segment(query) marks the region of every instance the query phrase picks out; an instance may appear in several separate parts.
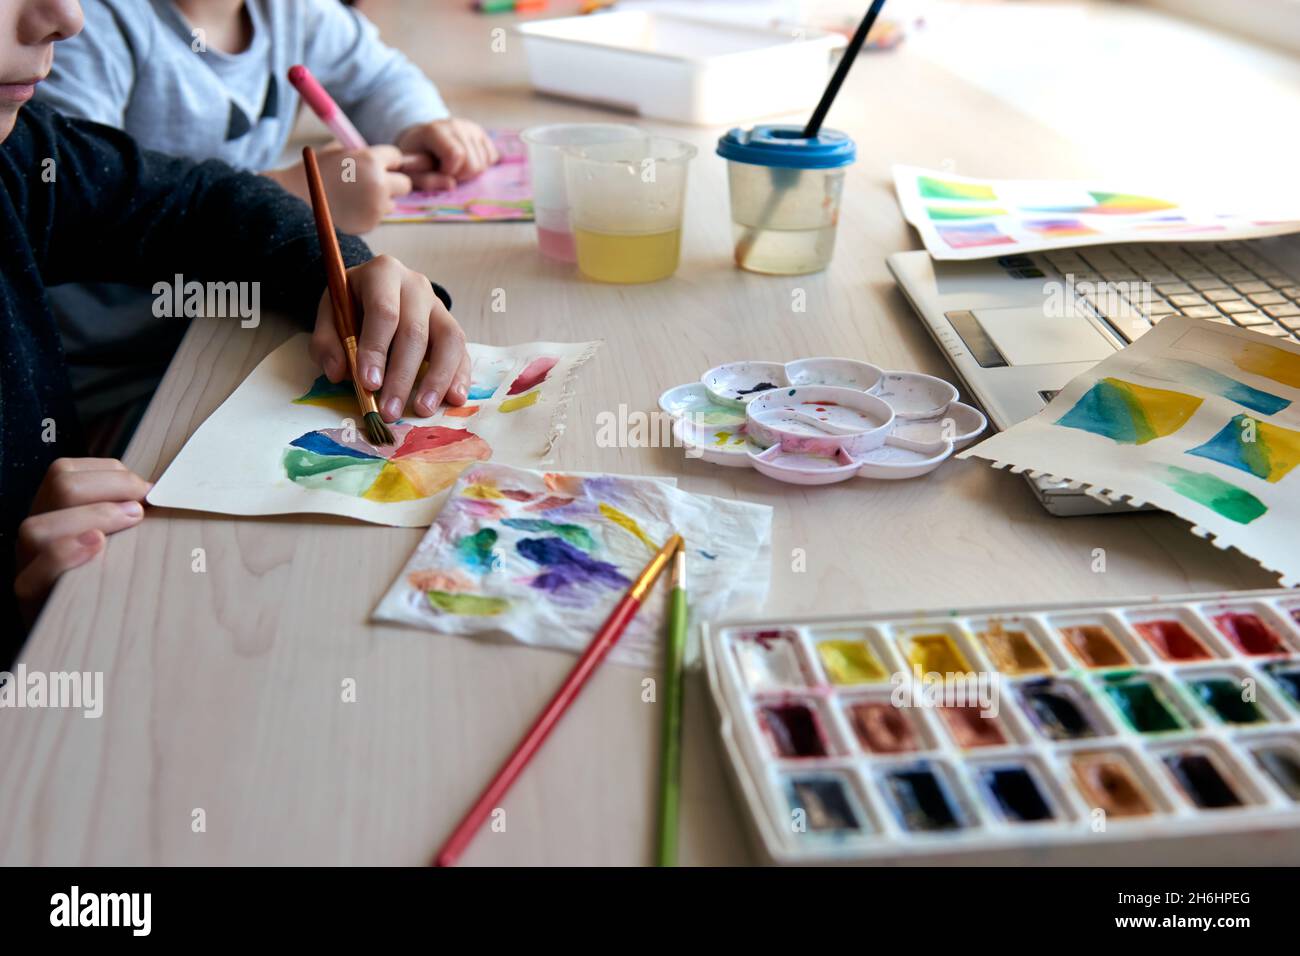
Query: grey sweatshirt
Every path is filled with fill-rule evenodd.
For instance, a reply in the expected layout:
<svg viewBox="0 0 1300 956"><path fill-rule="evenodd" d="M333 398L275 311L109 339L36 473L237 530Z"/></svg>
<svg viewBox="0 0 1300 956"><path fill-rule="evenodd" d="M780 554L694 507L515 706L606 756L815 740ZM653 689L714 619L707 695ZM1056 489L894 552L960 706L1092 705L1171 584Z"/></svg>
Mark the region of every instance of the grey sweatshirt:
<svg viewBox="0 0 1300 956"><path fill-rule="evenodd" d="M300 98L286 77L290 66L305 63L370 143L390 143L408 126L446 117L448 112L434 85L404 55L380 42L376 28L360 14L335 0L246 0L252 23L252 41L245 51L233 55L210 49L169 0L83 0L86 27L79 35L60 43L49 78L38 86L37 98L66 114L122 128L146 148L198 160L219 158L239 168L260 171L277 166L290 136Z"/></svg>

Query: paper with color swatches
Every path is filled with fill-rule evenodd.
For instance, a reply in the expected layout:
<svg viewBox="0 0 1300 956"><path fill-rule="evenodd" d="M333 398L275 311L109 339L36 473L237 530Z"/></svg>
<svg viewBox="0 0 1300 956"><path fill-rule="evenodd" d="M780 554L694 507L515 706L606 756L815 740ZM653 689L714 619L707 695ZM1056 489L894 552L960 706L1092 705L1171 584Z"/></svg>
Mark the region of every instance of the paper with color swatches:
<svg viewBox="0 0 1300 956"><path fill-rule="evenodd" d="M374 617L445 633L505 637L530 645L582 650L649 558L676 532L685 539L692 593L691 614L698 619L762 605L769 587L772 508L768 506L686 493L661 480L629 476L546 473L486 462L467 469L451 492L447 503L377 608ZM656 670L662 665L667 599L656 591L609 654L612 660Z"/></svg>
<svg viewBox="0 0 1300 956"><path fill-rule="evenodd" d="M264 359L242 384L194 433L148 495L150 505L241 515L327 513L393 526L420 527L429 525L460 473L472 463L493 459L527 466L544 462L563 427L565 410L579 369L599 343L530 343L507 347L468 345L473 365L468 400L461 406L444 405L430 418L404 418L393 426L395 445L376 447L367 441L351 382L330 383L308 355L308 334L296 335Z"/></svg>
<svg viewBox="0 0 1300 956"><path fill-rule="evenodd" d="M1201 320L1171 316L1128 347L1075 378L1038 414L960 454L988 459L996 465L1082 483L1104 499L1148 503L1191 521L1197 534L1213 537L1217 546L1234 547L1281 575L1285 585L1300 581L1300 421L1300 345L1247 330Z"/></svg>
<svg viewBox="0 0 1300 956"><path fill-rule="evenodd" d="M1107 184L1068 181L980 179L942 171L900 165L893 168L896 193L905 218L916 228L932 258L943 260L980 259L1054 249L1124 242L1212 240L1222 241L1280 235L1300 231L1300 219L1281 218L1275 209L1249 211L1219 208L1212 201L1156 194Z"/></svg>
<svg viewBox="0 0 1300 956"><path fill-rule="evenodd" d="M453 189L436 192L416 192L397 198L395 210L384 218L386 222L451 222L530 221L534 218L531 180L525 147L516 132L495 130L490 133L501 157L499 162L474 179L458 184Z"/></svg>

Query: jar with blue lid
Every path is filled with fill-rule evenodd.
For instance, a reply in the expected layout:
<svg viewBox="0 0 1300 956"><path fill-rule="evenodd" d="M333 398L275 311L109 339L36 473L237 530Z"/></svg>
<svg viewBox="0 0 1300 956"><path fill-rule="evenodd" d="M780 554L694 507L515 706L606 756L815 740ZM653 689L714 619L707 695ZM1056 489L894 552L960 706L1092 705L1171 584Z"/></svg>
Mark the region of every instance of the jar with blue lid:
<svg viewBox="0 0 1300 956"><path fill-rule="evenodd" d="M805 138L801 125L764 125L749 130L733 129L718 139L717 153L727 160L736 265L746 270L769 274L792 275L821 271L829 265L833 252L846 167L856 159L856 146L843 132L823 128L815 137Z"/></svg>

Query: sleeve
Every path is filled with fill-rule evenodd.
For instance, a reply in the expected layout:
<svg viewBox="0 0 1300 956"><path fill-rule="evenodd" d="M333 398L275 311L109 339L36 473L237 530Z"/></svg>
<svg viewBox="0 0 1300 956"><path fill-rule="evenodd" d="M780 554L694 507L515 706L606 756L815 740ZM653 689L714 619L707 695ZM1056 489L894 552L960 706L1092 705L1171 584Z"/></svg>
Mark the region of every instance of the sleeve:
<svg viewBox="0 0 1300 956"><path fill-rule="evenodd" d="M50 74L37 88L36 99L71 117L90 120L119 128L125 127L125 114L133 92L137 61L146 54L147 40L130 27L127 16L108 0L91 0L83 5L84 27L80 33L58 44Z"/></svg>
<svg viewBox="0 0 1300 956"><path fill-rule="evenodd" d="M334 0L302 0L307 20L305 26L306 46L304 62L370 143L392 143L401 131L412 125L447 117L449 112L433 83L407 57L380 41L377 28L360 13Z"/></svg>
<svg viewBox="0 0 1300 956"><path fill-rule="evenodd" d="M258 283L260 305L286 313L310 327L326 281L310 207L264 177L235 170L216 159L198 163L141 149L124 132L30 108L23 112L30 128L28 169L50 169L52 177L25 176L27 230L46 286L71 281L113 281L149 286L182 275L187 280ZM370 249L358 238L340 234L342 256L349 267L371 259ZM41 156L53 161L43 168Z"/></svg>

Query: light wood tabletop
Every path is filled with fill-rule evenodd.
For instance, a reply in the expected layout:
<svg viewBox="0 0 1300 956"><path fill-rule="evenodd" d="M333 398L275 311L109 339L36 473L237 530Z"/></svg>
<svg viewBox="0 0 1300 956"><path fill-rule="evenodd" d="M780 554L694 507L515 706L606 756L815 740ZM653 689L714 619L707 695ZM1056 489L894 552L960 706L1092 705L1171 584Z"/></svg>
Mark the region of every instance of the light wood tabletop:
<svg viewBox="0 0 1300 956"><path fill-rule="evenodd" d="M369 624L367 618L422 533L322 517L243 518L153 510L139 528L110 538L105 556L61 580L21 658L30 670L105 672L105 700L99 720L66 710L11 710L0 716L0 862L7 864L421 864L428 859L573 664L570 654ZM978 175L1070 177L1096 173L1062 137L904 47L859 62L827 123L854 136L860 156L848 175L835 261L824 274L782 279L741 273L733 267L724 164L712 151L720 130L642 123L701 148L691 168L681 268L672 279L643 286L599 285L539 256L532 224L384 225L368 241L448 285L470 340L500 345L541 339L606 343L582 373L554 463L561 468L676 477L685 490L767 504L774 508L771 614L824 613L1269 587L1275 580L1242 555L1221 552L1163 514L1054 519L1040 508L1022 479L975 461L955 461L925 479L802 488L684 458L680 449L598 447L597 415L620 409L652 411L659 393L724 360L838 355L941 375L952 374L889 276L884 257L918 244L900 216L891 185L891 163L944 166ZM505 827L482 832L464 859L469 864L646 864L653 856L659 712L642 698L643 670L607 664L597 675L504 802ZM459 3L375 2L364 4L387 37L435 77L456 113L499 128L610 118L610 112L533 95L517 37L494 53L492 31L512 21L470 13ZM156 479L192 433L293 327L273 318L250 330L216 319L195 321L128 451L127 464ZM681 847L684 864L726 864L752 861L741 808L730 788L702 675L687 683ZM1105 573L1092 571L1095 548L1107 552ZM355 680L356 702L343 702L342 686ZM495 290L505 290L505 312L492 311ZM806 294L806 313L792 310L794 292ZM193 570L199 547L207 570Z"/></svg>

